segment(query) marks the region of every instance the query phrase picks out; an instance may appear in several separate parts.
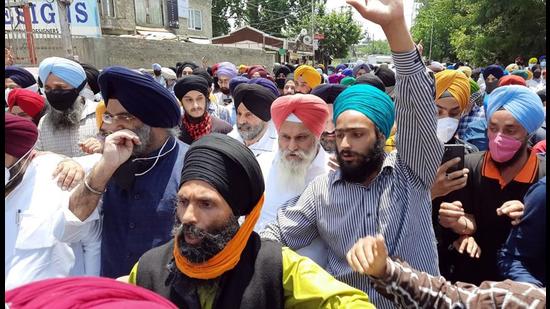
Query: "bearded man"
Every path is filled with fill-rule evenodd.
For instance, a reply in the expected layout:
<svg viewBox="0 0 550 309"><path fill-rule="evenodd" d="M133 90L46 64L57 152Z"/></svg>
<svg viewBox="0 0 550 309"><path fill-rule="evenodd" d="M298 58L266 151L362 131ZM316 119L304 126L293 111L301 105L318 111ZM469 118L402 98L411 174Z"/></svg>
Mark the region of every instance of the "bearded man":
<svg viewBox="0 0 550 309"><path fill-rule="evenodd" d="M309 259L301 256L275 242L262 240L253 230L260 214L264 200L264 184L261 169L253 153L241 143L225 135L214 133L195 141L186 155L176 202L174 238L167 244L151 250L144 254L132 270L129 281L159 294L173 302L180 308L222 308L226 309L247 308L330 308L342 307L373 308L365 294L336 280ZM247 216L241 226L236 219L240 216Z"/></svg>
<svg viewBox="0 0 550 309"><path fill-rule="evenodd" d="M44 83L44 91L47 103L51 107L46 115L40 120L38 127L40 134L36 146L36 150L49 151L71 157L76 157L85 155L78 143L97 135L95 112L97 103L85 97L84 90L87 83L86 73L80 64L64 58L50 57L42 61L39 66L39 77Z"/></svg>

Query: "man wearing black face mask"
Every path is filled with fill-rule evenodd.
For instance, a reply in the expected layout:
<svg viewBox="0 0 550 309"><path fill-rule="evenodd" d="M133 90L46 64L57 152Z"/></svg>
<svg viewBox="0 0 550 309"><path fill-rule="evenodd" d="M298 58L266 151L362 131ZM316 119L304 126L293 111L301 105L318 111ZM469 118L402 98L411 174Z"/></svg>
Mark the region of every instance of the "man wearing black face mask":
<svg viewBox="0 0 550 309"><path fill-rule="evenodd" d="M274 72L275 74L275 81L280 95L283 95L285 83L286 83L287 75L291 73L290 69L286 66L281 66Z"/></svg>
<svg viewBox="0 0 550 309"><path fill-rule="evenodd" d="M78 143L97 134L95 111L97 103L83 96L83 91L87 83L86 73L80 64L67 59L56 57L50 57L41 62L39 68L39 79L44 81L44 91L47 103L51 106L50 110L40 121L38 125L40 135L36 145L37 150L49 151L70 157L85 156Z"/></svg>

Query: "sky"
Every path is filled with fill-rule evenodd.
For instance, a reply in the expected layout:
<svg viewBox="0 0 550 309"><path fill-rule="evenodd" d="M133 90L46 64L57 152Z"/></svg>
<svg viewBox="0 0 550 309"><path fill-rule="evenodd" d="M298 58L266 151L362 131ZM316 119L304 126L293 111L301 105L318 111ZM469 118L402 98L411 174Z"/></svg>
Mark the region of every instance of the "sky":
<svg viewBox="0 0 550 309"><path fill-rule="evenodd" d="M364 29L368 31L371 36L374 36L374 40L385 40L385 36L380 26L364 19L356 10L352 8L353 14L353 18L362 24ZM410 29L411 23L411 16L414 0L404 0L404 11L407 25ZM341 6L348 7L344 0L327 0L326 5L327 11L331 11L336 9L339 10Z"/></svg>

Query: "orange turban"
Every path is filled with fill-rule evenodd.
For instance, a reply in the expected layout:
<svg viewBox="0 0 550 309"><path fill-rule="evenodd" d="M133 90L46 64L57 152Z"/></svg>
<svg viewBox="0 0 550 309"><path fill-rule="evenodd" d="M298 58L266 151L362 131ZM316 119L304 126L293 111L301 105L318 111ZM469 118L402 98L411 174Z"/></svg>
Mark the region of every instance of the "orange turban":
<svg viewBox="0 0 550 309"><path fill-rule="evenodd" d="M515 85L526 86L526 82L521 76L515 75L506 75L500 79L498 84L499 88L501 86Z"/></svg>
<svg viewBox="0 0 550 309"><path fill-rule="evenodd" d="M271 116L277 130L278 132L283 122L287 120L292 121L296 121L296 117L301 122L318 138L319 138L324 129L325 123L329 115L327 103L317 96L309 94L296 94L277 98L271 105Z"/></svg>
<svg viewBox="0 0 550 309"><path fill-rule="evenodd" d="M318 71L317 70L311 66L307 65L300 65L294 72L294 80L298 80L298 77L302 77L305 82L307 83L310 88L314 88L320 84L321 84L322 78Z"/></svg>
<svg viewBox="0 0 550 309"><path fill-rule="evenodd" d="M96 122L98 130L100 130L103 122L102 117L106 110L106 107L104 101L102 101L104 100L100 101L96 107Z"/></svg>
<svg viewBox="0 0 550 309"><path fill-rule="evenodd" d="M470 83L468 78L465 74L460 71L456 70L445 70L435 74L436 95L435 99L439 99L444 92L448 91L458 102L461 112L465 109L469 102L470 96Z"/></svg>

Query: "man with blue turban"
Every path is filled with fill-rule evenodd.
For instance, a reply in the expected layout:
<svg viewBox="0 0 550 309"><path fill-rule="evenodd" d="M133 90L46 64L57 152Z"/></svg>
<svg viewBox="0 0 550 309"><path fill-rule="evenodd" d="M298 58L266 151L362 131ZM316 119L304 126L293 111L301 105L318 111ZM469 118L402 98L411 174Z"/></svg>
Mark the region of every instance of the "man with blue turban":
<svg viewBox="0 0 550 309"><path fill-rule="evenodd" d="M83 67L76 62L68 59L56 57L51 57L43 60L39 66L39 77L43 84L43 92L50 108L48 113L42 118L38 125L40 135L36 145L37 150L49 151L71 157L82 156L86 154L79 145L90 137L96 136L98 129L96 125L95 111L98 103L86 95L87 76Z"/></svg>
<svg viewBox="0 0 550 309"><path fill-rule="evenodd" d="M502 280L497 265L497 253L506 240L511 228L518 223L523 213L524 205L520 202L530 186L546 175L545 159L539 157L528 146L528 139L544 122L544 110L539 96L524 86L512 85L496 88L489 97L486 114L489 150L465 155L465 168L470 169L466 187L449 195L446 203L449 209L464 213L469 221L465 227L466 220L460 219L464 224L458 224L459 220L451 216L439 219L447 222L457 234L462 235L461 240L476 243L483 253L476 259L460 256L455 267L454 276L446 279L453 281L457 280L477 284L484 280Z"/></svg>
<svg viewBox="0 0 550 309"><path fill-rule="evenodd" d="M356 276L347 262L346 256L356 240L366 236L380 234L384 235L390 256L397 256L433 275L439 275L436 241L432 225L430 190L443 155L443 147L437 136L436 107L434 103L434 84L408 31L401 1L377 2L377 8L366 7L363 1L347 1L365 17L381 24L393 53L397 79L395 104L387 93L373 86L364 84L349 86L335 98L333 116L336 127L336 152L339 168L311 181L297 201L286 203L280 207L276 220L268 224L261 236L278 241L292 249L299 249L311 244L314 239L319 238L327 248L327 264L325 269L337 279L366 292L378 308L395 308L392 302L377 292L368 276ZM396 151L386 154L384 150L385 141L390 135L394 120L397 120Z"/></svg>
<svg viewBox="0 0 550 309"><path fill-rule="evenodd" d="M115 278L129 273L131 268L143 253L170 240L175 208L174 198L178 189L185 153L188 146L179 140L177 127L180 123L182 115L176 98L168 89L156 82L150 76L122 67L110 67L103 70L98 80L102 96L105 101L106 109L102 117L104 130L113 132L106 137L101 158L79 187L75 189L70 200L69 209L74 214L72 222L84 222L98 215L98 203L102 204L103 221L101 257L101 276Z"/></svg>

